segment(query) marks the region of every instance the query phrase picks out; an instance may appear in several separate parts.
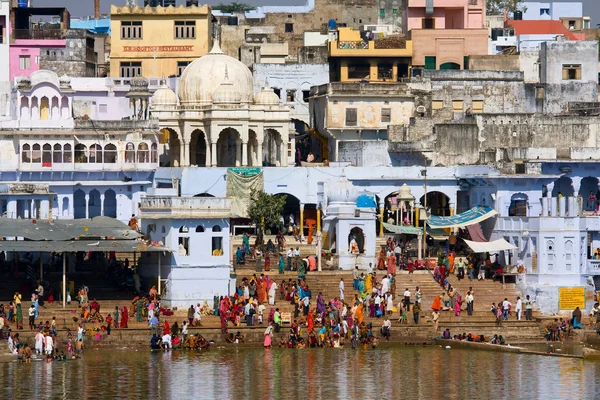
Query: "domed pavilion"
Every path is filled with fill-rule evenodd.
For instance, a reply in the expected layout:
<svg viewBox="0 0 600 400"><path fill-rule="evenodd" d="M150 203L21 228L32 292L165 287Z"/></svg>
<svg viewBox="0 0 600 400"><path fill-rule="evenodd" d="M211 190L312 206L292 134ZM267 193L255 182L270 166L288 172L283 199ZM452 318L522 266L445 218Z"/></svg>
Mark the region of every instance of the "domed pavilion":
<svg viewBox="0 0 600 400"><path fill-rule="evenodd" d="M225 167L256 166L286 166L293 163L294 155L293 150L294 130L290 128L289 108L280 104L279 99L272 89L266 88L254 96L253 91L253 76L248 67L236 59L224 54L216 41L213 49L187 66L180 78L177 93L165 85L155 92L151 100L151 117L158 120L164 134L168 134L171 166Z"/></svg>

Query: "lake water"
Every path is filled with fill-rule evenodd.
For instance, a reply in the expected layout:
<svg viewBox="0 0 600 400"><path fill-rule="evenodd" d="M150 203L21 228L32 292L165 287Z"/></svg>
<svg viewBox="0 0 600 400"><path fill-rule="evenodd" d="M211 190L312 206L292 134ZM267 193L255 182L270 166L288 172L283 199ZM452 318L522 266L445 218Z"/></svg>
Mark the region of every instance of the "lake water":
<svg viewBox="0 0 600 400"><path fill-rule="evenodd" d="M587 399L600 398L600 384L596 381L600 373L600 363L576 359L427 347L382 347L376 350L326 349L265 349L241 348L213 349L203 352L176 351L151 353L145 350L87 350L82 360L50 363L35 361L28 365L13 362L0 365L1 390L4 398L23 399L101 399L120 398L143 399L323 399L333 400L344 399Z"/></svg>

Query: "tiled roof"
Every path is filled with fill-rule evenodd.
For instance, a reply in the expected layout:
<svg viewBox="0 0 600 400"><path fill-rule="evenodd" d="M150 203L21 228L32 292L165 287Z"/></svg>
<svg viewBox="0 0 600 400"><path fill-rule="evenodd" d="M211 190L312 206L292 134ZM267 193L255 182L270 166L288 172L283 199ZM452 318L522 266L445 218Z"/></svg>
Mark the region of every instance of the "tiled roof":
<svg viewBox="0 0 600 400"><path fill-rule="evenodd" d="M577 36L570 31L563 25L561 21L551 20L510 20L506 22L506 26L515 29L515 35L547 34L565 35L570 40L578 40Z"/></svg>

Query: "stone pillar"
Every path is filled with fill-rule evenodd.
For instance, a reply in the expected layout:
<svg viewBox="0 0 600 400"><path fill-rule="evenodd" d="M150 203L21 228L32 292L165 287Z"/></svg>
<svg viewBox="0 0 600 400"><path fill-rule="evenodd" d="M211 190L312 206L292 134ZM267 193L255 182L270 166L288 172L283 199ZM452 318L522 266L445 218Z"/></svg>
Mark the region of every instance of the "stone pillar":
<svg viewBox="0 0 600 400"><path fill-rule="evenodd" d="M85 218L88 219L89 219L89 193L86 193L85 196Z"/></svg>
<svg viewBox="0 0 600 400"><path fill-rule="evenodd" d="M17 218L17 200L9 200L7 203L7 217L10 218Z"/></svg>
<svg viewBox="0 0 600 400"><path fill-rule="evenodd" d="M242 144L242 150L241 148L242 154L242 166L248 166L248 143L247 141L243 141Z"/></svg>
<svg viewBox="0 0 600 400"><path fill-rule="evenodd" d="M183 162L182 166L187 167L191 166L190 165L190 158L189 141L184 141L183 144Z"/></svg>
<svg viewBox="0 0 600 400"><path fill-rule="evenodd" d="M383 224L384 220L384 209L385 205L384 201L382 204L380 201L379 210L379 218L380 224L379 235L380 237L384 237L384 228Z"/></svg>
<svg viewBox="0 0 600 400"><path fill-rule="evenodd" d="M100 195L101 206L100 215L103 216L104 216L104 206L105 194L103 193L101 194Z"/></svg>
<svg viewBox="0 0 600 400"><path fill-rule="evenodd" d="M205 167L210 167L211 165L211 146L207 139L206 140L206 150L205 163Z"/></svg>
<svg viewBox="0 0 600 400"><path fill-rule="evenodd" d="M212 150L211 151L211 163L212 167L217 167L217 142L215 141L211 143Z"/></svg>
<svg viewBox="0 0 600 400"><path fill-rule="evenodd" d="M282 140L281 147L281 166L286 167L288 166L288 150L287 146L288 146L287 142L283 142Z"/></svg>
<svg viewBox="0 0 600 400"><path fill-rule="evenodd" d="M423 235L419 234L417 237L418 241L418 255L417 259L420 260L422 259L422 247Z"/></svg>
<svg viewBox="0 0 600 400"><path fill-rule="evenodd" d="M235 159L235 166L237 167L241 166L241 144L241 140L237 139L235 143L236 143L235 150L236 150Z"/></svg>
<svg viewBox="0 0 600 400"><path fill-rule="evenodd" d="M317 234L320 234L321 232L321 212L320 208L317 208Z"/></svg>
<svg viewBox="0 0 600 400"><path fill-rule="evenodd" d="M419 226L420 212L420 204L416 203L415 204L415 213L414 222L414 226L417 227Z"/></svg>
<svg viewBox="0 0 600 400"><path fill-rule="evenodd" d="M455 206L455 204L453 203L449 203L449 208L450 216L454 216Z"/></svg>
<svg viewBox="0 0 600 400"><path fill-rule="evenodd" d="M541 216L543 217L547 217L548 215L548 208L549 204L548 200L550 200L546 197L542 197L541 199L542 209Z"/></svg>
<svg viewBox="0 0 600 400"><path fill-rule="evenodd" d="M557 208L558 208L557 198L555 197L550 197L549 200L550 204L549 207L550 209L550 213L552 217L556 217L558 214Z"/></svg>
<svg viewBox="0 0 600 400"><path fill-rule="evenodd" d="M558 214L560 217L564 217L566 214L566 206L567 202L566 201L566 197L563 196L558 198Z"/></svg>
<svg viewBox="0 0 600 400"><path fill-rule="evenodd" d="M547 189L547 192L546 197L551 198L552 196L552 192L554 188L554 182L550 183L551 184L546 185Z"/></svg>
<svg viewBox="0 0 600 400"><path fill-rule="evenodd" d="M303 226L304 220L304 204L302 203L300 203L300 215L299 219L300 219L299 223L300 231L300 235L303 236L303 232L304 224Z"/></svg>
<svg viewBox="0 0 600 400"><path fill-rule="evenodd" d="M263 142L261 141L259 141L257 147L257 153L256 151L257 156L258 166L261 167L262 167L263 163L263 155L262 151L263 147Z"/></svg>
<svg viewBox="0 0 600 400"><path fill-rule="evenodd" d="M179 165L180 167L184 167L185 165L185 146L183 141L180 142L179 157Z"/></svg>

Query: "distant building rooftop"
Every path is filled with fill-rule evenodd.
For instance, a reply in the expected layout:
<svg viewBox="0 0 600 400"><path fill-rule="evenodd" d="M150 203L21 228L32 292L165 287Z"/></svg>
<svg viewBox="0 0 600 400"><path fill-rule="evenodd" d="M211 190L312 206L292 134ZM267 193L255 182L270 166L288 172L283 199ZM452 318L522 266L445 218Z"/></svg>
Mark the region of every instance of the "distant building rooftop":
<svg viewBox="0 0 600 400"><path fill-rule="evenodd" d="M506 22L506 26L515 29L515 35L541 35L548 34L563 35L570 40L578 40L578 37L575 35L564 26L561 21L551 20L510 20Z"/></svg>

